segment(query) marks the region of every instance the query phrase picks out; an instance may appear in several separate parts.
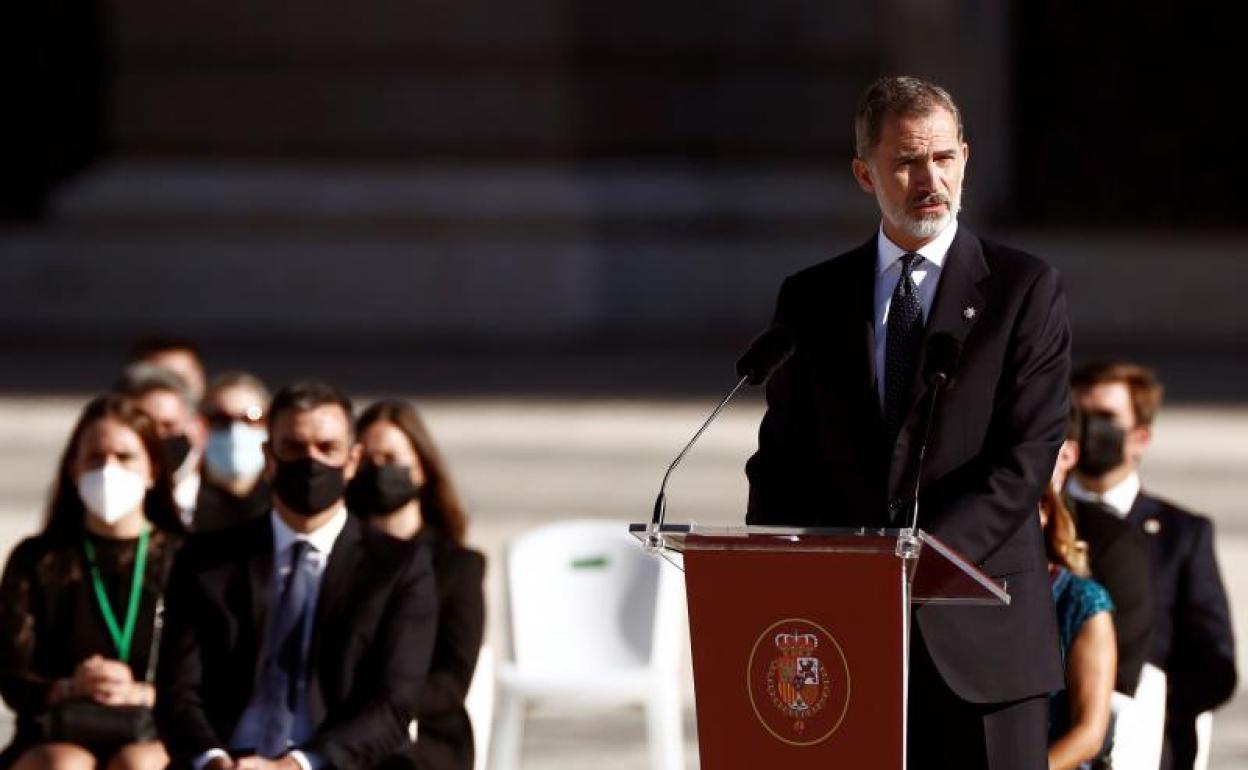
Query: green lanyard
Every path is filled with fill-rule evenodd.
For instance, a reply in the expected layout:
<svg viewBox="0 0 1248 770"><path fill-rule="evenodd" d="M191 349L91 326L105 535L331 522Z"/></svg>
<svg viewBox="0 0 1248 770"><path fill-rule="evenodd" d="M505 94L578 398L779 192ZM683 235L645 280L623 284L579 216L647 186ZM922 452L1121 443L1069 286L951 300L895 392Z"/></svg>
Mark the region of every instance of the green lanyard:
<svg viewBox="0 0 1248 770"><path fill-rule="evenodd" d="M150 528L144 528L139 538L134 567L128 607L126 614L124 632L118 625L117 620L110 603L97 565L94 545L89 538L84 538L84 546L96 597L111 637L117 649L120 661L127 663L136 625L141 596L146 565L150 532Z"/></svg>

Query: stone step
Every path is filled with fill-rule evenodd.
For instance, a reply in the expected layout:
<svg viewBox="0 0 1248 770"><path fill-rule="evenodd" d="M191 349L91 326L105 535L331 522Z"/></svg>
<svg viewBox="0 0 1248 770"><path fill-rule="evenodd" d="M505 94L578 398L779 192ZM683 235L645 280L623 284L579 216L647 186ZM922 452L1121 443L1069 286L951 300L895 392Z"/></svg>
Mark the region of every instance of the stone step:
<svg viewBox="0 0 1248 770"><path fill-rule="evenodd" d="M544 229L563 228L583 233L604 227L713 229L756 229L783 226L827 231L848 224L869 226L875 215L871 198L861 193L846 170L813 164L714 164L638 162L565 164L549 163L302 163L267 161L145 160L132 158L107 162L60 190L53 204L55 224L61 227L133 226L169 228L214 225L327 229L356 226L416 230L470 228Z"/></svg>

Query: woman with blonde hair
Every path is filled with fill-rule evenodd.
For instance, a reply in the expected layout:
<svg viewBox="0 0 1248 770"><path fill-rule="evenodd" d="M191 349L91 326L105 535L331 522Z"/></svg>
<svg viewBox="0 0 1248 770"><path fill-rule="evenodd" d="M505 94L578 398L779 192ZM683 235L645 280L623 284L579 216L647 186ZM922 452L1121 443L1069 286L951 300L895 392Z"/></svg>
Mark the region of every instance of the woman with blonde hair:
<svg viewBox="0 0 1248 770"><path fill-rule="evenodd" d="M1117 649L1111 615L1114 608L1106 589L1088 577L1087 545L1079 540L1073 518L1056 491L1049 487L1040 503L1040 516L1045 539L1053 596L1058 618L1059 640L1066 673L1066 690L1050 697L1049 770L1082 770L1095 767L1093 762L1103 749L1110 722L1110 702L1116 674Z"/></svg>

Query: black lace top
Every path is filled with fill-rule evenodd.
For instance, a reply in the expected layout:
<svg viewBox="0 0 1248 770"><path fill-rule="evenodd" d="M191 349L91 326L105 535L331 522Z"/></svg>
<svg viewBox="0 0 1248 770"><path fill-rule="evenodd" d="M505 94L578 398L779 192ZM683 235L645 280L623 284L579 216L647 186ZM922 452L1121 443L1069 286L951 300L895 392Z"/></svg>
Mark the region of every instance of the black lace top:
<svg viewBox="0 0 1248 770"><path fill-rule="evenodd" d="M11 552L0 585L0 694L18 716L18 728L46 709L50 690L56 679L70 677L81 661L95 654L114 660L119 656L98 604L80 538L73 541L42 535L26 539ZM151 650L156 605L180 538L157 530L151 534L143 590L129 661L135 680L145 679ZM119 623L123 621L128 604L138 539L112 540L91 535L102 580Z"/></svg>

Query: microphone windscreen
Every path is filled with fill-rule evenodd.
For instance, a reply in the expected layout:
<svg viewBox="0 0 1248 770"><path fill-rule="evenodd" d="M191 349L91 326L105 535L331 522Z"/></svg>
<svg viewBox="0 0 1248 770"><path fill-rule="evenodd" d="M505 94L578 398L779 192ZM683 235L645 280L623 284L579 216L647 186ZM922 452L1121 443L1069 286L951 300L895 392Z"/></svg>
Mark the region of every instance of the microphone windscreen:
<svg viewBox="0 0 1248 770"><path fill-rule="evenodd" d="M944 332L939 332L932 335L927 342L925 364L925 372L926 378L930 383L937 379L951 380L958 363L962 347L961 342L951 334Z"/></svg>
<svg viewBox="0 0 1248 770"><path fill-rule="evenodd" d="M758 336L737 362L736 371L739 377L744 377L750 385L759 385L765 382L778 367L792 354L795 343L789 330L783 326L773 326Z"/></svg>

